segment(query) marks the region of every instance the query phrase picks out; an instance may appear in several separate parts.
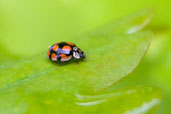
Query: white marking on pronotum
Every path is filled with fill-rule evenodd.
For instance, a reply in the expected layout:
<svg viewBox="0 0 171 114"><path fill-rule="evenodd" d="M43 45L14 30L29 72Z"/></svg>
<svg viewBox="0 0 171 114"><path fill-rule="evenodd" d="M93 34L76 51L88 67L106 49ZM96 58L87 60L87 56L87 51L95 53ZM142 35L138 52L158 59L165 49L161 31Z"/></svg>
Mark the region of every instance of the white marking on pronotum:
<svg viewBox="0 0 171 114"><path fill-rule="evenodd" d="M146 113L152 108L158 104L159 104L159 100L157 99L152 99L151 101L143 103L142 105L138 107L133 109L134 110L130 110L124 113L125 114L145 114Z"/></svg>
<svg viewBox="0 0 171 114"><path fill-rule="evenodd" d="M73 47L73 50L76 51L79 49L77 47Z"/></svg>
<svg viewBox="0 0 171 114"><path fill-rule="evenodd" d="M79 59L80 57L79 53L77 52L73 52L73 54L74 58Z"/></svg>

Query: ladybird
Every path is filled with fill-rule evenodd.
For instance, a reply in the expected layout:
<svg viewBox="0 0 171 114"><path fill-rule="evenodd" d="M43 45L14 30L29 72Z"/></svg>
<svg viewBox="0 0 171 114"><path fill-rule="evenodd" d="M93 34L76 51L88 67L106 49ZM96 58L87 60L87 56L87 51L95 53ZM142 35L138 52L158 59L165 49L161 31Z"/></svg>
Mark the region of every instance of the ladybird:
<svg viewBox="0 0 171 114"><path fill-rule="evenodd" d="M57 62L61 62L70 61L72 59L78 60L85 59L85 57L84 52L80 49L74 44L69 42L60 42L58 43L57 43L51 46L48 51L48 58L52 61Z"/></svg>

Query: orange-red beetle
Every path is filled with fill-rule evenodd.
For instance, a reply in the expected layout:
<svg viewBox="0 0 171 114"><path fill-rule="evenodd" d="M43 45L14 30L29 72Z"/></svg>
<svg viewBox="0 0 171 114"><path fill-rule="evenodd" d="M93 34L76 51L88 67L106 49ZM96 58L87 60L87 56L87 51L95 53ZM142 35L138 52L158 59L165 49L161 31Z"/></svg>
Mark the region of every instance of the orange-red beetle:
<svg viewBox="0 0 171 114"><path fill-rule="evenodd" d="M48 51L48 58L52 61L60 61L58 62L68 61L72 59L73 58L78 60L79 59L85 59L85 56L83 51L78 48L75 44L68 42L60 42L58 43L57 43L51 46Z"/></svg>

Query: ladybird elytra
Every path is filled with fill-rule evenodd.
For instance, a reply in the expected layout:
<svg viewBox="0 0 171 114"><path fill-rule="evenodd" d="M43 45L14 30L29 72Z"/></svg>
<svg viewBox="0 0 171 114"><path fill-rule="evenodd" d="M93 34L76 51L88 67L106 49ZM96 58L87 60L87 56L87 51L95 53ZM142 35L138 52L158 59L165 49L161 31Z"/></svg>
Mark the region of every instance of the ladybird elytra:
<svg viewBox="0 0 171 114"><path fill-rule="evenodd" d="M48 55L47 53L49 59L52 61L59 62L70 61L72 59L78 60L82 59L86 59L85 58L84 52L73 43L69 42L60 42L58 43L57 43L51 46L50 47L48 51Z"/></svg>

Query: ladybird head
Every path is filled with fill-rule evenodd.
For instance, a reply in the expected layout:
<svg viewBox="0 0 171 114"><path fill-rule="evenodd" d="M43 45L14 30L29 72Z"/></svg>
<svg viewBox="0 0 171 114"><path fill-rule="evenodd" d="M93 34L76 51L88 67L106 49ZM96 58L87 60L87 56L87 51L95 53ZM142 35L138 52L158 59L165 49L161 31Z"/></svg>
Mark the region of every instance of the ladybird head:
<svg viewBox="0 0 171 114"><path fill-rule="evenodd" d="M73 47L73 57L77 59L85 59L85 56L83 51L82 51L77 47Z"/></svg>

